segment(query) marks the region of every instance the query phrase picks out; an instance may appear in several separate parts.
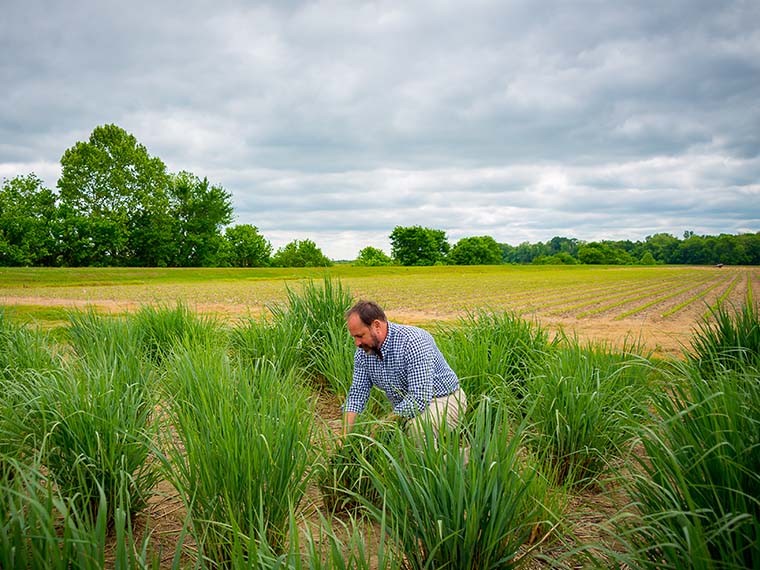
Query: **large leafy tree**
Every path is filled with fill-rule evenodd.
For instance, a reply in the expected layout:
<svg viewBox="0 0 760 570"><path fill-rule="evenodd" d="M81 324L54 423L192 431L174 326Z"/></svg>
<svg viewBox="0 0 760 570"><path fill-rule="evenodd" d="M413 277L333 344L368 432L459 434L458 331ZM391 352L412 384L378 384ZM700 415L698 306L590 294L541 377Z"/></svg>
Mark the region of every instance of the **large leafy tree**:
<svg viewBox="0 0 760 570"><path fill-rule="evenodd" d="M278 250L273 257L272 264L279 267L324 267L331 266L332 262L322 252L313 241L306 239L304 240L294 240Z"/></svg>
<svg viewBox="0 0 760 570"><path fill-rule="evenodd" d="M450 247L444 231L416 226L405 227L396 226L390 235L393 259L403 266L418 266L431 265L444 262Z"/></svg>
<svg viewBox="0 0 760 570"><path fill-rule="evenodd" d="M168 261L168 225L166 188L168 183L168 177L164 163L158 158L150 156L145 147L138 143L135 137L116 125L109 124L94 128L87 142L79 142L65 151L61 160L62 174L58 182L60 194L60 210L65 230L63 237L63 262L72 265L162 265Z"/></svg>
<svg viewBox="0 0 760 570"><path fill-rule="evenodd" d="M0 265L13 266L26 266L53 265L55 261L57 239L56 234L56 197L52 191L44 187L43 183L34 173L5 180L0 188Z"/></svg>
<svg viewBox="0 0 760 570"><path fill-rule="evenodd" d="M191 173L184 171L172 176L169 188L169 209L173 222L173 235L174 251L173 264L179 266L217 266L223 264L226 247L226 243L221 229L232 221L233 211L230 194L220 186L211 185L207 179L200 179Z"/></svg>
<svg viewBox="0 0 760 570"><path fill-rule="evenodd" d="M449 262L458 265L493 265L501 263L501 249L496 241L491 236L476 236L463 238L457 242L448 255Z"/></svg>
<svg viewBox="0 0 760 570"><path fill-rule="evenodd" d="M231 265L237 267L260 267L269 265L272 249L270 242L263 237L255 226L248 224L229 226L225 231L225 238L227 242L227 262Z"/></svg>

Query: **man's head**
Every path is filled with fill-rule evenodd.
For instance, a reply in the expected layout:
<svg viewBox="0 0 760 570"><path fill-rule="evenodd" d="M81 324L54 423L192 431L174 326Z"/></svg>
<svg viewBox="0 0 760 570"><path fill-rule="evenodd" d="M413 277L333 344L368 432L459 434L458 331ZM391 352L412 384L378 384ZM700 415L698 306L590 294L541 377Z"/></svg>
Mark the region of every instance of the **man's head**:
<svg viewBox="0 0 760 570"><path fill-rule="evenodd" d="M367 353L372 352L380 356L380 348L387 335L387 329L388 325L386 316L382 308L372 301L358 301L345 315L348 329L355 342L356 346L363 349Z"/></svg>

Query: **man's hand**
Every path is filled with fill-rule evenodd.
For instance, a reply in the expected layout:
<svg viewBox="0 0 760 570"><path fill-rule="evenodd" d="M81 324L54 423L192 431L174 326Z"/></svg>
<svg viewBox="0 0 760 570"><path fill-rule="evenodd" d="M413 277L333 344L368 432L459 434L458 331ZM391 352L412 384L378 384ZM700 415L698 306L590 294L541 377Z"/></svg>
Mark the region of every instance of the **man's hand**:
<svg viewBox="0 0 760 570"><path fill-rule="evenodd" d="M349 411L344 413L343 430L343 437L347 436L352 429L355 424L358 413Z"/></svg>

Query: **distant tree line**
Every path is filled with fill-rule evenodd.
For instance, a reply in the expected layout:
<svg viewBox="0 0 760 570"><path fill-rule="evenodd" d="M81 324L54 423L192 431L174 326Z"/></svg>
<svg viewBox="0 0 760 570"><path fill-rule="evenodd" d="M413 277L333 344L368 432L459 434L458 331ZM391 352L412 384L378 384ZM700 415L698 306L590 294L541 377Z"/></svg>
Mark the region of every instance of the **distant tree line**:
<svg viewBox="0 0 760 570"><path fill-rule="evenodd" d="M306 267L328 266L332 263L312 240L294 240L276 251L254 225L245 224L232 225L233 211L230 192L189 172L170 173L159 158L150 156L132 135L114 124L96 127L86 142L78 142L63 153L57 193L47 188L34 173L4 180L0 188L0 266L155 266L162 267L261 266ZM416 226L396 226L390 234L391 255L370 245L361 250L354 264L367 266L390 265L416 266L450 264L460 265L519 264L707 264L760 265L760 233L735 235L699 236L688 230L681 239L662 232L642 240L583 242L573 238L555 237L545 243L522 243L516 246L496 242L491 236L464 237L451 247L443 230Z"/></svg>
<svg viewBox="0 0 760 570"><path fill-rule="evenodd" d="M644 265L673 264L712 265L716 264L739 265L760 265L760 232L735 235L699 236L690 231L685 232L683 240L663 232L649 236L643 241L609 240L585 242L573 238L555 237L544 243L522 243L516 246L496 242L491 236L464 237L451 247L443 231L419 226L405 227L398 226L390 235L392 250L391 257L374 247L367 247L360 252L356 263L362 265L380 265L397 264L410 266L444 264L465 265L502 264L567 264Z"/></svg>
<svg viewBox="0 0 760 570"><path fill-rule="evenodd" d="M620 240L608 240L585 242L570 238L555 237L544 243L522 243L516 247L500 243L504 263L563 264L581 263L585 264L638 265L671 264L710 265L722 264L731 265L760 265L760 232L734 235L722 234L716 236L697 235L692 231L685 231L682 240L666 233L659 233L648 236L642 241Z"/></svg>

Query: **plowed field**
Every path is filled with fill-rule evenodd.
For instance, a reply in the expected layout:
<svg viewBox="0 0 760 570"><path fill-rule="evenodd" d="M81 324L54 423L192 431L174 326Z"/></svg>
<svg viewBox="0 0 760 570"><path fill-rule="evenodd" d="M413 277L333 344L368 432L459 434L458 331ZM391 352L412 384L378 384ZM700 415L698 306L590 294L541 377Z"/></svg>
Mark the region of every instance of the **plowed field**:
<svg viewBox="0 0 760 570"><path fill-rule="evenodd" d="M756 300L760 291L760 267L523 267L505 266L471 267L454 266L419 268L392 267L368 268L337 266L326 270L302 269L0 269L0 303L34 319L44 321L51 307L70 309L90 306L102 312L127 312L147 303L170 304L180 300L202 313L212 313L229 320L264 314L268 305L284 301L287 288L298 288L306 279L321 279L326 274L341 280L357 298L373 298L385 306L391 319L433 327L438 322L449 322L480 308L515 311L554 330L561 328L584 339L622 344L627 337L639 340L658 354L677 354L687 345L692 331L702 317L720 302L737 306L749 296Z"/></svg>

